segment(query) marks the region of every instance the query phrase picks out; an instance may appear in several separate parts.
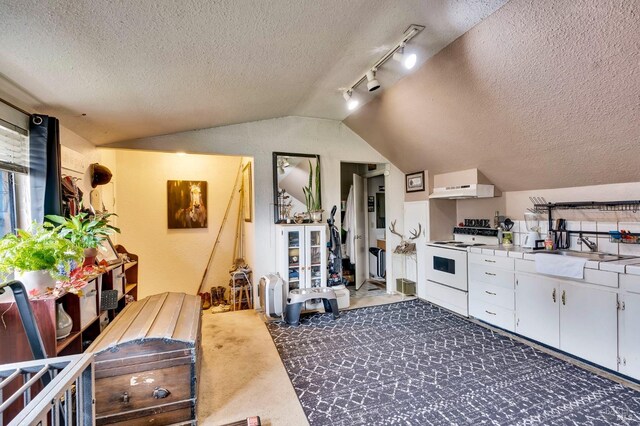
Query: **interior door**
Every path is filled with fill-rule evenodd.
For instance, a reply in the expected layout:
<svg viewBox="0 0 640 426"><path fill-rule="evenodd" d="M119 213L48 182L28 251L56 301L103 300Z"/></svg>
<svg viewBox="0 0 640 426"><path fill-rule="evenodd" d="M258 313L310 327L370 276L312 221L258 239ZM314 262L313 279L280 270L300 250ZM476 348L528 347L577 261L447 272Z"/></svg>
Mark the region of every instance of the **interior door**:
<svg viewBox="0 0 640 426"><path fill-rule="evenodd" d="M354 219L355 231L353 234L353 240L355 255L355 284L357 290L364 284L368 275L368 268L367 249L365 239L365 234L367 231L367 220L365 180L357 174L353 174L353 197L355 205L354 214Z"/></svg>

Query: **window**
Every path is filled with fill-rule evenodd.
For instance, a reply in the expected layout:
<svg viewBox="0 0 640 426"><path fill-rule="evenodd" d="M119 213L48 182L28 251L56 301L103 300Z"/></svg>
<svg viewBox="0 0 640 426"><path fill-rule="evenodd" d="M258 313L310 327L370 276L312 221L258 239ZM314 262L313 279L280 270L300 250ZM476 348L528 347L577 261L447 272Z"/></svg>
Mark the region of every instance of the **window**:
<svg viewBox="0 0 640 426"><path fill-rule="evenodd" d="M27 179L29 164L29 142L27 129L28 125L28 116L4 103L0 102L0 237L25 225L28 220L22 212L26 209L20 207L28 197L28 185L24 184Z"/></svg>
<svg viewBox="0 0 640 426"><path fill-rule="evenodd" d="M0 189L0 238L6 234L14 231L17 227L16 207L15 186L15 177L14 172L0 171L0 180L1 184Z"/></svg>

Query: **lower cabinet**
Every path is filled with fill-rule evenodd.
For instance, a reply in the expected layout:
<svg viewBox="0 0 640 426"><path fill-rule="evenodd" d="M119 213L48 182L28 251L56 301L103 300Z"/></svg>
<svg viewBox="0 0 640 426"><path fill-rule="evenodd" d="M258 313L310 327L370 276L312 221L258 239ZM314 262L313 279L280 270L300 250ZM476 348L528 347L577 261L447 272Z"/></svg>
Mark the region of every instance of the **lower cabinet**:
<svg viewBox="0 0 640 426"><path fill-rule="evenodd" d="M617 293L577 283L536 275L516 274L516 332L522 335L613 370L617 370Z"/></svg>
<svg viewBox="0 0 640 426"><path fill-rule="evenodd" d="M522 335L550 346L558 348L560 343L558 292L558 281L546 277L521 274L516 274L516 289L515 293L516 307L516 332Z"/></svg>
<svg viewBox="0 0 640 426"><path fill-rule="evenodd" d="M573 284L562 282L560 286L560 349L567 352L612 370L617 370L617 294L613 292L585 286L580 284Z"/></svg>
<svg viewBox="0 0 640 426"><path fill-rule="evenodd" d="M640 294L628 293L620 294L621 300L620 300L619 335L619 355L620 359L619 372L628 376L640 379Z"/></svg>

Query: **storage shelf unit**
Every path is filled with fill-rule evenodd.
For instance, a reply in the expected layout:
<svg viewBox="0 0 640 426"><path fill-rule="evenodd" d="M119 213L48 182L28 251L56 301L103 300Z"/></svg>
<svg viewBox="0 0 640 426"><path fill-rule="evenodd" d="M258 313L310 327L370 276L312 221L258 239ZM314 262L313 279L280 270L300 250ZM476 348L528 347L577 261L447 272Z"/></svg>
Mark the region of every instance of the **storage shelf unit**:
<svg viewBox="0 0 640 426"><path fill-rule="evenodd" d="M128 253L121 245L115 248L121 253L126 253L131 261L126 263L121 263L109 266L105 272L91 279L86 289L95 284L97 292L85 292L84 297L69 293L65 293L58 296L48 296L30 300L31 304L47 355L51 357L81 353L100 333L100 298L102 291L115 289L119 286L121 294L117 308L108 312L108 316L112 319L125 307L126 301L124 296L128 294L137 300L138 258L135 254ZM16 305L12 302L0 303L0 313L4 313L3 317L6 327L0 325L0 341L12 343L0 346L0 364L27 361L33 358ZM56 339L56 303L62 303L64 310L72 317L73 325L70 335L60 340Z"/></svg>

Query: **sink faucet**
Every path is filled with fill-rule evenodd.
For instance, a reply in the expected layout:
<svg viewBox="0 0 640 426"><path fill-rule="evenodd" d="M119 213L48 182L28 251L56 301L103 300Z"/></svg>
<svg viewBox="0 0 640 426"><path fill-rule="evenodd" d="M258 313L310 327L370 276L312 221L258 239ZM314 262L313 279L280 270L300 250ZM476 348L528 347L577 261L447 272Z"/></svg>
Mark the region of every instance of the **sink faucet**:
<svg viewBox="0 0 640 426"><path fill-rule="evenodd" d="M597 248L597 243L589 240L587 236L586 238L580 235L579 240L580 242L586 244L590 251L592 252L596 252L598 247Z"/></svg>

